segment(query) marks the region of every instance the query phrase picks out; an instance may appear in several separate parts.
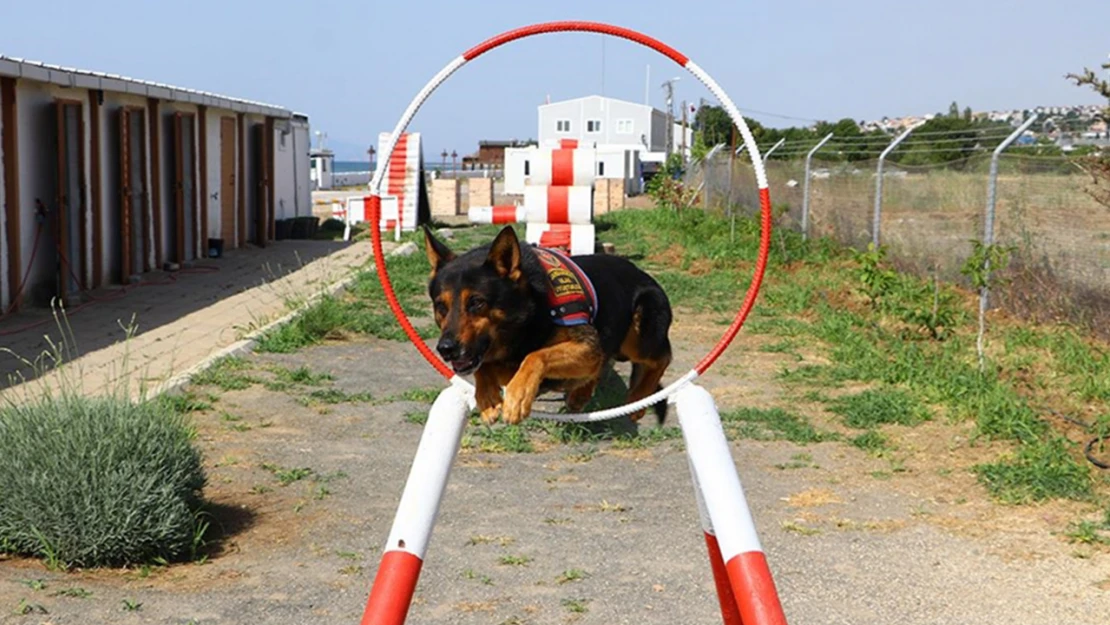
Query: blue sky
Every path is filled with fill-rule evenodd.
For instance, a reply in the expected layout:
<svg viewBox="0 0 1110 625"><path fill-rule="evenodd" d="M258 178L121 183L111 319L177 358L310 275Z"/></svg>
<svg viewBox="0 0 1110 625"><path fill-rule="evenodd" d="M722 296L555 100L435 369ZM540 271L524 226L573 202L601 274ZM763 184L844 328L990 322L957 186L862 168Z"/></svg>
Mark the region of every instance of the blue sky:
<svg viewBox="0 0 1110 625"><path fill-rule="evenodd" d="M186 4L125 0L104 3L85 0L53 0L49 3L8 1L0 10L0 53L158 81L279 104L309 114L313 129L326 131L340 158L363 158L380 131L390 131L409 100L436 71L468 47L502 31L540 21L579 19L607 22L641 30L683 51L716 78L745 112L753 110L806 119L873 118L944 111L953 99L976 110L1100 102L1091 92L1073 87L1062 75L1100 64L1110 52L1110 1L1072 0L1053 10L1048 3L1025 0L781 0L757 2L706 0L702 3L563 0L559 3L483 1L445 2L195 0ZM675 99L695 102L708 95L685 71L663 57L625 41L584 34L557 34L524 40L495 51L464 68L431 98L410 129L423 132L427 151L475 151L479 139L524 139L536 136L536 107L549 95L554 100L597 93L637 101L644 100L646 66L651 65L649 96L653 105L663 108L662 80L679 75ZM780 126L806 122L750 112L764 124Z"/></svg>

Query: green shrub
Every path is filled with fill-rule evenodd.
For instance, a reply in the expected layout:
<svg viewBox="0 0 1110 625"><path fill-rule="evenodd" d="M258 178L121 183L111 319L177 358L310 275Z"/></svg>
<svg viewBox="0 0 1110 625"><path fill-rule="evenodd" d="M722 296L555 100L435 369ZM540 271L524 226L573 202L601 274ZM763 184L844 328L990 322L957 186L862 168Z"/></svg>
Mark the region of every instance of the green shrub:
<svg viewBox="0 0 1110 625"><path fill-rule="evenodd" d="M201 490L206 481L199 452L192 445L193 434L183 413L176 410L172 401L134 402L116 397L85 398L71 391L33 399L24 405L0 407L0 551L43 557L51 566L115 566L169 560L193 556L207 526L200 518Z"/></svg>
<svg viewBox="0 0 1110 625"><path fill-rule="evenodd" d="M917 399L905 392L897 389L885 388L869 389L857 394L840 397L830 402L829 407L830 411L843 417L845 425L855 428L866 429L885 424L916 425L929 419L929 411Z"/></svg>

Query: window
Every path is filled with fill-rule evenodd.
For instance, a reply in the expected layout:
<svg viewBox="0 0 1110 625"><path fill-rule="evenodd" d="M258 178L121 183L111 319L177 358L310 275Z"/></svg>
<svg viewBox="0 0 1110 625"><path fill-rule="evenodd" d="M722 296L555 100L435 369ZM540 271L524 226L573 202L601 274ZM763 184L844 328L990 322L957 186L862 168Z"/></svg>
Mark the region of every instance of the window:
<svg viewBox="0 0 1110 625"><path fill-rule="evenodd" d="M598 177L604 177L605 173L605 165L604 161L598 161L597 166L598 164L597 170L598 168Z"/></svg>
<svg viewBox="0 0 1110 625"><path fill-rule="evenodd" d="M616 127L616 132L619 134L633 134L633 119L621 119L617 120Z"/></svg>
<svg viewBox="0 0 1110 625"><path fill-rule="evenodd" d="M587 120L587 133L597 133L601 131L601 120Z"/></svg>
<svg viewBox="0 0 1110 625"><path fill-rule="evenodd" d="M526 177L530 175L530 161L525 159L524 164L524 174Z"/></svg>
<svg viewBox="0 0 1110 625"><path fill-rule="evenodd" d="M571 132L570 120L565 119L561 120L557 120L556 125L556 132L567 133Z"/></svg>

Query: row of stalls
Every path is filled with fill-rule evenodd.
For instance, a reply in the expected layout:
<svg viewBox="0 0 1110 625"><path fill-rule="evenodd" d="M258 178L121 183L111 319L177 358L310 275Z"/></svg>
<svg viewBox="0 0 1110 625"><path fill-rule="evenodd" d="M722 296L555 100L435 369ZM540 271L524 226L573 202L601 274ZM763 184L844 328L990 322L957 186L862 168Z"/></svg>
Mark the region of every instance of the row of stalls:
<svg viewBox="0 0 1110 625"><path fill-rule="evenodd" d="M56 296L67 302L80 299L81 293L104 286L137 282L153 270L186 265L198 259L251 245L264 246L274 239L276 220L311 215L309 171L309 126L307 117L277 106L107 74L60 67L0 56L0 231L0 317L21 306L46 306Z"/></svg>

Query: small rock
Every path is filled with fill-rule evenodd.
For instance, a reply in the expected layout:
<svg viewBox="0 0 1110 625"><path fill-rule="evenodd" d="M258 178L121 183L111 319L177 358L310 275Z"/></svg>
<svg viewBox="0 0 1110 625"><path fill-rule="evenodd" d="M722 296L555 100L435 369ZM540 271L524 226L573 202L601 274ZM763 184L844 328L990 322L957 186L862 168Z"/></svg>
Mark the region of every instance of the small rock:
<svg viewBox="0 0 1110 625"><path fill-rule="evenodd" d="M436 233L440 238L445 239L454 239L454 230L447 228L442 228L438 230L437 229Z"/></svg>
<svg viewBox="0 0 1110 625"><path fill-rule="evenodd" d="M602 250L604 254L611 255L615 254L615 248L614 244L607 242L602 242Z"/></svg>
<svg viewBox="0 0 1110 625"><path fill-rule="evenodd" d="M390 252L390 256L398 257L405 256L409 256L417 252L418 248L416 244L410 241L402 245Z"/></svg>

